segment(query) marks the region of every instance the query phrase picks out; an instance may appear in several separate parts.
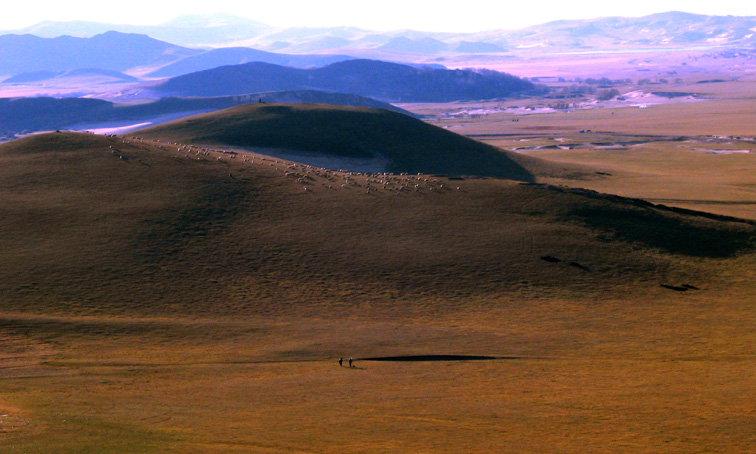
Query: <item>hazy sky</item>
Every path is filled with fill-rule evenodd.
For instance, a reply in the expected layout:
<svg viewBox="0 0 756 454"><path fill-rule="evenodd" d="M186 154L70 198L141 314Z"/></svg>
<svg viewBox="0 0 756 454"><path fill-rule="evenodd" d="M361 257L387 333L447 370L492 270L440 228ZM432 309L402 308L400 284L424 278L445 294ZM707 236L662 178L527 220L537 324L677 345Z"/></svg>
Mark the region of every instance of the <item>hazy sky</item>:
<svg viewBox="0 0 756 454"><path fill-rule="evenodd" d="M12 1L10 6L4 6L0 18L0 29L13 29L27 26L45 20L83 20L127 24L158 24L183 14L206 14L216 12L224 12L260 21L275 26L327 26L348 25L377 30L412 29L428 31L456 31L465 32L495 29L515 29L559 19L583 19L608 16L638 16L675 10L702 14L756 16L756 2L749 0L640 0L621 1L541 0L486 1L468 0L374 0L369 2L350 0L313 0L303 1L269 0L265 1L213 0L158 1L134 0L119 2L77 0L33 1Z"/></svg>

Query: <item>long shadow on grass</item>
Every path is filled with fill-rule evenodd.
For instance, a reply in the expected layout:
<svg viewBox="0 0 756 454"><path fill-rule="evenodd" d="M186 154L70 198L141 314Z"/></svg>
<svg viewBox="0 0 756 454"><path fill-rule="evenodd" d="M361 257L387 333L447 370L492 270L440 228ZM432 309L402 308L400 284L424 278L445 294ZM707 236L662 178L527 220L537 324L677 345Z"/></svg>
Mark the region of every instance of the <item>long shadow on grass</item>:
<svg viewBox="0 0 756 454"><path fill-rule="evenodd" d="M509 360L523 359L522 357L506 356L501 357L491 356L465 355L411 355L407 356L396 356L382 357L360 358L361 361L374 361L397 362L422 362L445 361L476 361L499 360Z"/></svg>

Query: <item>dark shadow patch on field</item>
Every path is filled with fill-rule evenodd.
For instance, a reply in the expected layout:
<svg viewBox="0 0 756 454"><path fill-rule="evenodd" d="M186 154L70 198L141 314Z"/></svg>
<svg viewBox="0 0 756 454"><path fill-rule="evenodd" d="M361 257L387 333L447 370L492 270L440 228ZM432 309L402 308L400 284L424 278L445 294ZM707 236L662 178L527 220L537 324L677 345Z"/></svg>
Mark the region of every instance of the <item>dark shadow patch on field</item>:
<svg viewBox="0 0 756 454"><path fill-rule="evenodd" d="M569 265L578 269L583 270L581 271L591 272L591 269L577 262L573 261L568 263L570 264Z"/></svg>
<svg viewBox="0 0 756 454"><path fill-rule="evenodd" d="M660 286L667 289L676 291L683 292L690 290L700 290L699 288L689 284L683 284L679 286L675 285L664 284L660 284Z"/></svg>
<svg viewBox="0 0 756 454"><path fill-rule="evenodd" d="M448 361L479 361L515 359L523 359L519 357L501 357L491 356L469 355L410 355L406 356L373 357L369 358L360 358L361 361L373 361L396 362L425 362Z"/></svg>

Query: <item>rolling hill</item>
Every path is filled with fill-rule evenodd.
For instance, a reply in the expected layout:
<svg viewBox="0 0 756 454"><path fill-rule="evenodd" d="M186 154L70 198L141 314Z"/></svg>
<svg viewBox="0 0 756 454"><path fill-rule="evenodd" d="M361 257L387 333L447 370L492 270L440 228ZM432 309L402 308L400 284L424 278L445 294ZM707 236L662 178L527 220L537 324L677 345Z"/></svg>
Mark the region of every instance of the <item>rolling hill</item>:
<svg viewBox="0 0 756 454"><path fill-rule="evenodd" d="M668 446L680 451L747 452L754 439L750 402L742 392L754 390L753 273L756 226L751 223L586 191L496 179L456 179L427 175L360 174L325 170L253 153L242 155L167 141L75 133L48 133L0 144L0 317L3 447L16 452L166 452L333 451L359 453L407 447L414 452L459 453L474 444L476 453L541 452L548 446L567 452L654 452Z"/></svg>
<svg viewBox="0 0 756 454"><path fill-rule="evenodd" d="M253 104L186 119L148 132L117 136L62 132L29 136L0 145L0 452L74 454L372 452L655 454L662 452L750 453L756 445L756 415L748 395L756 394L756 222L649 203L654 202L727 214L754 213L753 85L745 58L741 80L652 88L652 92L717 92L713 100L640 109L613 108L518 116L499 110L473 117L472 105L424 106L419 111L470 113L438 121L448 132L387 111L308 105ZM1 121L18 121L28 114L46 122L65 101L100 118L113 111L150 115L164 110L273 99L273 93L209 99L172 98L132 107L89 100L45 100ZM242 153L234 144L290 146L337 161L380 154L388 164L496 173L508 179L410 172L330 170L284 158L261 146ZM614 32L597 23L574 31L564 24L550 24L579 49L596 42L615 43ZM500 147L558 160L555 164L476 144L449 131L465 132ZM302 30L302 46L353 42L348 30L313 40ZM291 92L274 94L290 102L345 95ZM660 45L616 41L616 50L652 46L687 47L658 36ZM657 19L673 33L690 18L674 15ZM534 33L530 42L553 54L549 33ZM297 34L279 34L281 48L297 48ZM433 36L454 49L453 37ZM564 161L597 167L565 168ZM643 57L617 54L615 62Z"/></svg>
<svg viewBox="0 0 756 454"><path fill-rule="evenodd" d="M142 137L156 139L161 138L182 143L275 149L336 158L336 167L349 168L337 158L375 159L385 161L382 171L395 172L491 176L522 181L533 181L533 175L522 166L541 162L540 160L502 151L402 114L379 109L313 104L284 105L280 104L249 104L217 112L182 119L135 132Z"/></svg>
<svg viewBox="0 0 756 454"><path fill-rule="evenodd" d="M61 129L96 129L127 121L138 123L149 121L159 121L159 117L167 115L184 113L188 116L201 112L208 112L257 101L289 103L307 102L380 108L410 114L404 110L385 103L356 95L310 91L288 91L282 92L253 93L248 95L208 98L165 98L152 102L137 104L120 105L98 99L86 98L65 98L59 99L46 97L30 98L0 98L0 134L9 137L22 133ZM40 74L36 77L50 77L46 74ZM70 74L79 72L65 72Z"/></svg>
<svg viewBox="0 0 756 454"><path fill-rule="evenodd" d="M48 133L0 145L1 196L7 213L0 221L1 272L0 297L7 311L45 310L49 313L95 313L149 314L251 311L256 313L299 311L308 306L351 311L350 306L368 295L375 305L391 312L394 294L406 302L412 295L437 298L438 310L474 296L479 301L537 292L540 297L568 294L585 298L604 298L607 292L624 291L642 295L660 291L660 284L701 284L714 262L700 262L736 257L750 250L756 226L735 220L674 211L631 200L502 180L449 180L443 177L370 175L330 172L256 155L250 160L223 153L167 143L171 136L156 141L71 133Z"/></svg>
<svg viewBox="0 0 756 454"><path fill-rule="evenodd" d="M314 89L357 94L391 102L444 102L460 100L500 98L533 91L537 88L530 82L508 74L492 71L454 70L423 68L372 60L349 60L314 69L297 69L263 63L249 63L242 65L226 66L173 78L150 89L159 93L172 96L220 96L263 91Z"/></svg>
<svg viewBox="0 0 756 454"><path fill-rule="evenodd" d="M148 74L147 76L157 78L174 77L182 75L215 68L223 66L243 64L251 62L261 62L297 68L308 68L324 66L353 58L345 55L305 55L281 54L240 47L213 49L200 54L185 57Z"/></svg>

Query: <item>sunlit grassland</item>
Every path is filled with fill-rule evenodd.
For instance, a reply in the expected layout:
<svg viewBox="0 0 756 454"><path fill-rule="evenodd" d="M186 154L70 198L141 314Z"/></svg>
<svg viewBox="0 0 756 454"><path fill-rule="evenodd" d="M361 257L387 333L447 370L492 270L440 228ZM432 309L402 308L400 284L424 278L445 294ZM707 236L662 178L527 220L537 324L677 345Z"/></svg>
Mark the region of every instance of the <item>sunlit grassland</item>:
<svg viewBox="0 0 756 454"><path fill-rule="evenodd" d="M368 176L353 176L358 185L345 188L325 176L313 176L304 191L289 163L257 156L254 163L216 153L199 156L151 142L63 134L2 147L2 199L12 215L0 219L3 260L0 264L0 453L469 452L748 452L756 443L756 412L749 398L756 390L756 321L752 224L660 209L595 194L490 179L438 180L431 192L426 181L420 191L365 190ZM709 125L692 114L707 109L712 119L731 108L717 101L634 109L511 117L505 114L441 122L504 148L568 143L575 148L520 151L596 169L596 178L539 177L539 181L649 199L678 200L663 203L749 217L748 206L713 201L749 202L750 154L714 154L693 150L700 142L649 140L648 135L747 134L748 107L741 103L736 125ZM481 355L491 360L378 362L364 358L426 355ZM610 149L580 144L624 139L629 134L643 134L645 143ZM356 358L355 368L339 367L339 358Z"/></svg>
<svg viewBox="0 0 756 454"><path fill-rule="evenodd" d="M690 103L673 102L641 108L633 107L576 109L566 112L520 115L503 112L469 118L441 118L431 122L507 150L517 150L522 153L559 162L593 166L603 177L578 181L555 178L542 180L557 184L589 188L602 192L646 199L653 202L744 218L756 219L756 195L753 184L756 156L755 130L756 114L753 92L754 83L745 78L736 82L696 84L671 89L698 93L705 99ZM444 111L444 107L423 105L416 109L434 117ZM487 107L500 107L503 103L495 103ZM446 105L446 111L458 108Z"/></svg>

